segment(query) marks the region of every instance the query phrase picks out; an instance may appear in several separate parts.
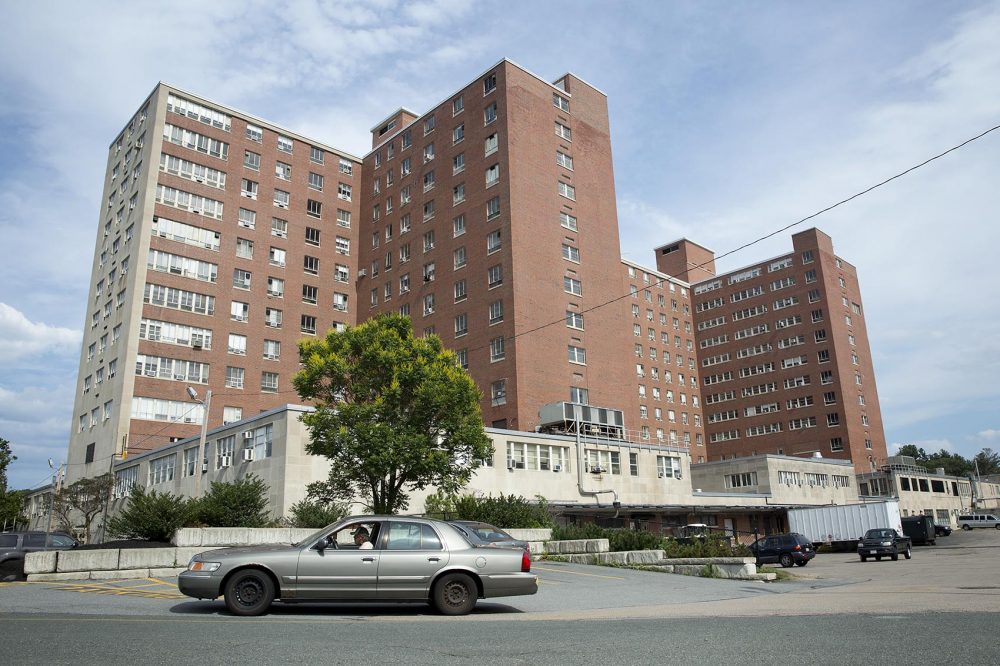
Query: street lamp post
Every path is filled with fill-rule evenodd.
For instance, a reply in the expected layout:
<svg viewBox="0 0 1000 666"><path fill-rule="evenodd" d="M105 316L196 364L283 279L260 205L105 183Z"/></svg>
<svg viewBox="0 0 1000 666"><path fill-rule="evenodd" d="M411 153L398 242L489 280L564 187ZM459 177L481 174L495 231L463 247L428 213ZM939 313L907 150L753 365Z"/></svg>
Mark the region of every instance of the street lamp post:
<svg viewBox="0 0 1000 666"><path fill-rule="evenodd" d="M46 544L47 544L51 530L53 519L54 505L59 488L60 481L63 471L63 464L61 463L53 476L52 485L52 490L50 496L48 516L46 532ZM53 459L49 458L48 463L49 469L54 469Z"/></svg>
<svg viewBox="0 0 1000 666"><path fill-rule="evenodd" d="M204 470L204 456L206 441L208 421L212 394L211 390L206 390L206 395L204 400L199 400L197 391L191 387L187 387L187 393L192 399L202 404L204 408L198 450L195 472L195 484L194 498L200 497L201 487L201 481Z"/></svg>

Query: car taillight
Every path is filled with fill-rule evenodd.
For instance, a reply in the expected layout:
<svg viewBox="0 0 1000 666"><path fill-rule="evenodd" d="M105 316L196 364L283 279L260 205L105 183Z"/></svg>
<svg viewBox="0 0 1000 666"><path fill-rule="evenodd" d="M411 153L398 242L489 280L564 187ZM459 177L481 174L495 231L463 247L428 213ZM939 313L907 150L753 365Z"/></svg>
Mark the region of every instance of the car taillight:
<svg viewBox="0 0 1000 666"><path fill-rule="evenodd" d="M800 551L801 549L801 545L797 544L796 544L794 548L795 551Z"/></svg>
<svg viewBox="0 0 1000 666"><path fill-rule="evenodd" d="M522 572L530 572L531 563L530 552L526 547L522 554L521 569Z"/></svg>

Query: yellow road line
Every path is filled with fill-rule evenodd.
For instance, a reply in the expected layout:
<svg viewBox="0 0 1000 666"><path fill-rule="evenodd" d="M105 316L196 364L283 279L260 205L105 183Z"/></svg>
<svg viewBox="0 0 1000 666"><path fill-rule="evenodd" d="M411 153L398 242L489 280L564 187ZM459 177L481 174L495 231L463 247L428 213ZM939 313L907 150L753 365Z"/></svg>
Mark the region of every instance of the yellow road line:
<svg viewBox="0 0 1000 666"><path fill-rule="evenodd" d="M550 569L542 567L533 567L533 570L546 571L555 573L559 573L571 575L576 575L588 577L594 577L615 580L625 580L625 577L603 575L573 571L558 569Z"/></svg>

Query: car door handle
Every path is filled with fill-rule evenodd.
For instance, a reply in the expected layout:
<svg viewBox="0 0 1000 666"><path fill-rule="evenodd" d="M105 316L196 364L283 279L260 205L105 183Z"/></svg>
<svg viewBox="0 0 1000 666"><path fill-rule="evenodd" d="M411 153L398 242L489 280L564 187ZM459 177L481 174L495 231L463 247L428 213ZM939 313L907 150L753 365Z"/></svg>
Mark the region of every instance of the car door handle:
<svg viewBox="0 0 1000 666"><path fill-rule="evenodd" d="M440 557L432 556L433 557L428 557L428 561L431 562L436 562L440 561Z"/></svg>
<svg viewBox="0 0 1000 666"><path fill-rule="evenodd" d="M374 562L375 560L375 558L370 556L366 557L363 557L362 560L364 562Z"/></svg>

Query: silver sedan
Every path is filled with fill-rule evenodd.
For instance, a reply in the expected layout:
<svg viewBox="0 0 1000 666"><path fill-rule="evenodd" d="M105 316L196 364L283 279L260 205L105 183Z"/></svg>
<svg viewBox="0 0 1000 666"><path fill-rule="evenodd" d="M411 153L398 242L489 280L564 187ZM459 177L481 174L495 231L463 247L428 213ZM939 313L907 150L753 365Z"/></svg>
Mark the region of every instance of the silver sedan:
<svg viewBox="0 0 1000 666"><path fill-rule="evenodd" d="M355 516L336 522L296 544L224 548L196 554L177 580L181 593L199 599L214 599L223 595L228 609L236 615L258 615L266 612L272 602L357 601L429 602L443 615L469 614L479 598L536 594L538 577L530 573L530 557L524 549L491 548L474 545L451 524L428 519L398 516Z"/></svg>

